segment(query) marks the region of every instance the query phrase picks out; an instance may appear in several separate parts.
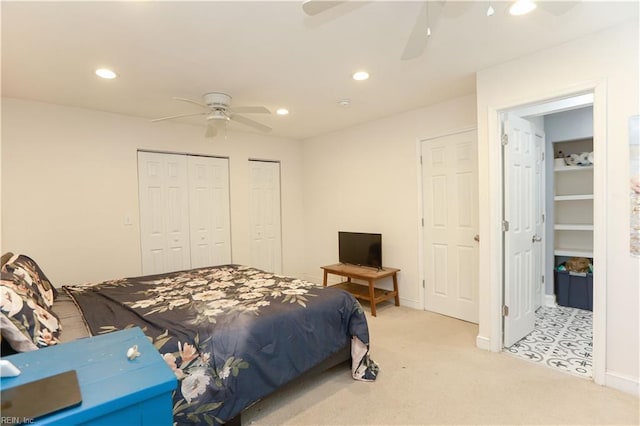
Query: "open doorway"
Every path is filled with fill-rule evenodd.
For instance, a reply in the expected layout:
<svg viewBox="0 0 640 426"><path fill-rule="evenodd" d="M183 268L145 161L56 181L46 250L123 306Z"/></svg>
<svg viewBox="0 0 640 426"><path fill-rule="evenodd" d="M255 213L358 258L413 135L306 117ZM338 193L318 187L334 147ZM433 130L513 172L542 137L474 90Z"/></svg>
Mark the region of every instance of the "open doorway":
<svg viewBox="0 0 640 426"><path fill-rule="evenodd" d="M501 112L503 172L503 350L522 358L586 378L593 378L593 265L594 201L593 178L593 94L584 94L524 107L513 108Z"/></svg>

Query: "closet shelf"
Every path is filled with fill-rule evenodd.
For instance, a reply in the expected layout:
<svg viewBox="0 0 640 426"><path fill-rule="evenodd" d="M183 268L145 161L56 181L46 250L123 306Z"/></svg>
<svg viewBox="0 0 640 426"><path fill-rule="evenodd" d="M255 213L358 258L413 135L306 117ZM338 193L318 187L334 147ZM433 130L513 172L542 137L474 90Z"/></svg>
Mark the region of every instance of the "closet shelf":
<svg viewBox="0 0 640 426"><path fill-rule="evenodd" d="M568 201L587 200L593 200L595 195L591 194L582 194L580 195L556 195L554 198L555 201Z"/></svg>
<svg viewBox="0 0 640 426"><path fill-rule="evenodd" d="M556 172L573 172L578 171L593 170L593 166L566 166L562 167L555 167L554 170Z"/></svg>
<svg viewBox="0 0 640 426"><path fill-rule="evenodd" d="M593 231L594 227L593 224L555 224L554 226L554 230L579 231Z"/></svg>
<svg viewBox="0 0 640 426"><path fill-rule="evenodd" d="M554 251L554 256L581 257L593 258L593 251L576 248L556 248Z"/></svg>

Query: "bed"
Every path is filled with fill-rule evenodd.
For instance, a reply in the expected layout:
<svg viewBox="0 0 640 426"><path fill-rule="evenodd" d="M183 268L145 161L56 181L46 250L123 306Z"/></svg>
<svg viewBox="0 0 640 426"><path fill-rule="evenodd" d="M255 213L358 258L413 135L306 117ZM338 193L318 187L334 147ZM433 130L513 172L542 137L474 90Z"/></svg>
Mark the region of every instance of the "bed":
<svg viewBox="0 0 640 426"><path fill-rule="evenodd" d="M207 424L238 423L243 410L285 385L312 371L332 366L351 357L351 373L355 380L374 381L379 369L369 356L369 334L365 315L355 298L343 290L319 286L306 281L274 274L244 265L227 265L148 276L119 279L81 286L66 286L56 290L33 260L23 254L3 258L2 276L2 337L16 350L33 350L88 335L96 335L130 327L140 327L153 343L179 380L173 399L174 423L179 424Z"/></svg>

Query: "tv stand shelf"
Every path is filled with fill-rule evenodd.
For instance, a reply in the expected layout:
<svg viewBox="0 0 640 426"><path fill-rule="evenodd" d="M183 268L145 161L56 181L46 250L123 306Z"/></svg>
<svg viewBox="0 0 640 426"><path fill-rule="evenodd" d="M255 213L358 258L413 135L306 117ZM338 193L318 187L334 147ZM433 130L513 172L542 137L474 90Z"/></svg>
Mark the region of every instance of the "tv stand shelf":
<svg viewBox="0 0 640 426"><path fill-rule="evenodd" d="M376 317L376 304L383 301L391 299L395 299L395 306L400 306L397 277L397 273L400 269L385 267L380 269L344 264L336 264L321 267L324 271L323 286L327 286L328 273L348 278L347 281L336 284L333 286L346 290L358 299L370 302L372 315ZM386 290L375 287L375 281L391 276L393 280L393 290ZM367 281L368 285L355 283L350 280L359 279Z"/></svg>

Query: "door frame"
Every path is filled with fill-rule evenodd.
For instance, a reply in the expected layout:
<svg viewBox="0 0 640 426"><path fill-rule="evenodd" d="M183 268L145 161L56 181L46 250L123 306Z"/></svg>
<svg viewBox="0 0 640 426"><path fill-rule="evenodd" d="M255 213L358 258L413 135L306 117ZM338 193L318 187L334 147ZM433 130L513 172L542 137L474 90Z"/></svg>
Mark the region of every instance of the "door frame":
<svg viewBox="0 0 640 426"><path fill-rule="evenodd" d="M599 160L594 166L594 264L599 265L594 270L593 317L593 381L598 384L605 385L606 347L606 332L607 256L606 239L607 219L606 202L607 152L606 148L607 134L607 93L606 80L597 80L561 89L504 105L492 105L487 108L488 166L489 170L500 170L502 162L501 131L501 114L510 110L552 102L556 100L593 93L593 134L594 154ZM493 255L488 266L489 284L488 305L490 322L489 326L490 334L488 343L479 336L477 343L479 347L488 347L491 351L498 352L502 350L503 338L503 321L502 312L504 268L502 256L503 250L501 223L503 180L502 173L491 173L489 179L489 207L494 214L489 214L487 220L488 234L485 238L489 240L488 248Z"/></svg>
<svg viewBox="0 0 640 426"><path fill-rule="evenodd" d="M472 131L478 131L477 126L469 126L449 131L432 136L416 139L416 156L417 178L417 187L418 213L416 234L418 235L418 268L420 284L419 287L419 304L416 308L424 311L426 308L426 302L425 298L426 294L425 284L426 276L426 268L424 260L424 254L425 250L424 243L424 229L423 225L424 215L424 191L422 175L423 171L422 156L422 144L426 142L444 137L451 136ZM480 310L480 304L478 300L478 307Z"/></svg>

